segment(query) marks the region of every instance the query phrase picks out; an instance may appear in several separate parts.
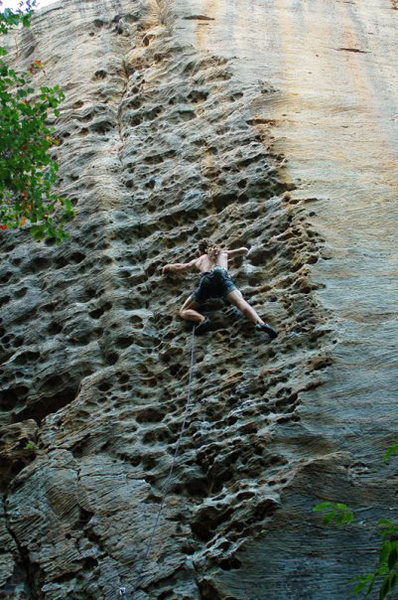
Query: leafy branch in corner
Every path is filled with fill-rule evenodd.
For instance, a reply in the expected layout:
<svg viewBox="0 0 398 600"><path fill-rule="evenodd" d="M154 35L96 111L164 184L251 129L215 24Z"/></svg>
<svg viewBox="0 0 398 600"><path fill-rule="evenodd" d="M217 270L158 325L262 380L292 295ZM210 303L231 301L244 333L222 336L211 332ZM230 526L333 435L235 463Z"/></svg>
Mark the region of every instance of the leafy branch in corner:
<svg viewBox="0 0 398 600"><path fill-rule="evenodd" d="M379 534L382 539L377 568L371 573L353 577L350 581L356 583L352 591L357 594L364 593L364 597L368 597L372 592L376 584L379 586L378 599L383 600L398 587L398 526L388 519L380 518L377 522L381 529ZM323 517L323 524L334 524L339 526L345 524L349 525L355 520L355 513L345 504L326 501L317 504L313 509L314 512L326 511ZM384 456L384 461L388 460L391 456L398 453L398 440L389 447Z"/></svg>
<svg viewBox="0 0 398 600"><path fill-rule="evenodd" d="M58 164L51 156L50 150L61 143L54 128L48 126L49 116L59 117L58 105L64 100L64 94L58 85L51 87L44 85L37 91L32 85L33 76L44 69L41 60L35 60L25 72L18 72L9 66L4 59L9 52L0 45L0 229L14 229L29 225L32 236L38 240L47 236L58 241L68 236L64 229L65 224L75 215L71 201L61 197L53 191L57 180ZM37 0L25 0L20 2L18 10L5 9L0 14L0 36L19 26L30 27L32 11ZM0 0L0 12L3 5Z"/></svg>

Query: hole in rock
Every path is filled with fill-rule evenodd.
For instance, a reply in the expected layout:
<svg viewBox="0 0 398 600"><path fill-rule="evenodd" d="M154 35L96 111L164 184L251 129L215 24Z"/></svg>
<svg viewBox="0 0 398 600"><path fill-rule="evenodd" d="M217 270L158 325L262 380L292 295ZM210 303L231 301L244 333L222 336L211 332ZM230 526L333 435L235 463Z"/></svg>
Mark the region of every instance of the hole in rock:
<svg viewBox="0 0 398 600"><path fill-rule="evenodd" d="M66 258L62 256L56 260L56 268L59 269L64 267L68 265L69 264L67 259Z"/></svg>
<svg viewBox="0 0 398 600"><path fill-rule="evenodd" d="M70 262L80 263L82 261L86 258L86 255L80 252L74 252L69 258Z"/></svg>
<svg viewBox="0 0 398 600"><path fill-rule="evenodd" d="M193 15L185 17L184 16L184 20L202 20L204 21L215 20L214 18L203 15L199 14L201 15Z"/></svg>
<svg viewBox="0 0 398 600"><path fill-rule="evenodd" d="M47 311L45 312L50 312L54 311L55 307L55 304L51 303L47 304L42 306L42 310Z"/></svg>
<svg viewBox="0 0 398 600"><path fill-rule="evenodd" d="M147 408L137 414L136 419L137 423L156 423L162 421L165 415L165 413L155 408Z"/></svg>
<svg viewBox="0 0 398 600"><path fill-rule="evenodd" d="M11 299L11 297L9 296L4 296L4 297L0 299L0 307L8 303Z"/></svg>
<svg viewBox="0 0 398 600"><path fill-rule="evenodd" d="M220 565L223 570L230 570L239 569L241 566L241 562L237 559L233 557L221 561Z"/></svg>
<svg viewBox="0 0 398 600"><path fill-rule="evenodd" d="M27 290L28 292L27 288L23 288L21 289L16 291L14 295L15 298L20 298L26 295Z"/></svg>
<svg viewBox="0 0 398 600"><path fill-rule="evenodd" d="M63 378L57 375L53 375L43 382L39 389L40 399L31 401L24 409L18 412L15 416L16 421L24 420L29 418L33 419L39 424L48 415L56 412L65 406L69 404L76 398L79 386L79 382L65 382Z"/></svg>
<svg viewBox="0 0 398 600"><path fill-rule="evenodd" d="M5 494L8 487L11 481L18 475L20 471L28 465L34 458L34 453L30 453L32 454L28 454L24 460L21 459L15 460L10 464L7 460L7 462L3 462L0 468L0 492Z"/></svg>
<svg viewBox="0 0 398 600"><path fill-rule="evenodd" d="M65 573L67 574L59 575L60 576L55 575L54 577L54 581L55 581L58 583L65 583L70 581L70 580L75 578L75 573Z"/></svg>
<svg viewBox="0 0 398 600"><path fill-rule="evenodd" d="M19 403L25 399L28 392L29 388L22 386L16 386L18 387L8 389L3 391L1 396L0 403L0 408L5 411L12 410Z"/></svg>
<svg viewBox="0 0 398 600"><path fill-rule="evenodd" d="M112 387L111 383L108 382L104 382L99 385L98 386L98 390L104 392L109 391Z"/></svg>
<svg viewBox="0 0 398 600"><path fill-rule="evenodd" d="M81 507L79 507L79 517L75 524L74 525L73 529L80 529L87 525L91 519L94 515L94 513L86 510Z"/></svg>
<svg viewBox="0 0 398 600"><path fill-rule="evenodd" d="M62 327L59 323L55 322L51 322L48 328L48 332L53 335L55 335L61 332L62 331Z"/></svg>
<svg viewBox="0 0 398 600"><path fill-rule="evenodd" d="M134 344L134 338L125 336L124 338L123 336L116 339L115 346L120 349L124 349Z"/></svg>
<svg viewBox="0 0 398 600"><path fill-rule="evenodd" d="M98 566L98 562L95 558L91 557L88 557L83 560L83 566L85 569L90 570L95 568Z"/></svg>
<svg viewBox="0 0 398 600"><path fill-rule="evenodd" d="M109 352L106 356L106 360L109 365L113 365L114 364L118 361L119 357L119 354L115 352Z"/></svg>
<svg viewBox="0 0 398 600"><path fill-rule="evenodd" d="M90 439L90 434L86 436L71 447L71 451L75 459L76 458L81 458L87 454L85 451L87 447L87 444Z"/></svg>
<svg viewBox="0 0 398 600"><path fill-rule="evenodd" d="M192 480L186 483L185 487L189 495L199 497L207 497L209 489L208 482L205 480L199 479L195 479L197 480Z"/></svg>
<svg viewBox="0 0 398 600"><path fill-rule="evenodd" d="M202 580L203 581L198 581L198 585L200 593L201 600L224 600L225 596L221 596L214 586L208 581ZM228 600L237 600L230 597Z"/></svg>
<svg viewBox="0 0 398 600"><path fill-rule="evenodd" d="M167 440L170 436L170 432L167 427L163 427L155 430L149 431L144 434L143 439L143 443L148 444L146 443L162 442Z"/></svg>
<svg viewBox="0 0 398 600"><path fill-rule="evenodd" d="M198 511L195 521L192 522L191 527L193 532L201 541L208 542L212 539L218 526L228 520L233 511L232 509L220 511L213 506L209 506Z"/></svg>
<svg viewBox="0 0 398 600"><path fill-rule="evenodd" d="M12 272L10 271L8 271L8 272L1 276L0 279L0 283L7 283L12 276Z"/></svg>
<svg viewBox="0 0 398 600"><path fill-rule="evenodd" d="M87 299L91 299L96 297L96 290L93 288L87 288L85 294L86 292L86 295Z"/></svg>
<svg viewBox="0 0 398 600"><path fill-rule="evenodd" d="M170 588L160 593L157 600L172 600L173 596L173 590Z"/></svg>
<svg viewBox="0 0 398 600"><path fill-rule="evenodd" d="M199 90L194 90L188 94L188 98L190 101L195 103L207 100L208 96L208 92L204 92Z"/></svg>
<svg viewBox="0 0 398 600"><path fill-rule="evenodd" d="M196 549L194 545L189 543L187 544L183 544L181 548L181 551L186 554L189 555L191 555L195 553Z"/></svg>
<svg viewBox="0 0 398 600"><path fill-rule="evenodd" d="M110 121L104 120L102 121L98 121L91 124L90 129L95 132L101 135L105 134L110 131L113 127L112 123Z"/></svg>
<svg viewBox="0 0 398 600"><path fill-rule="evenodd" d="M23 352L16 357L14 361L15 366L16 365L25 365L32 362L37 360L40 356L40 353L31 351L25 351L27 352Z"/></svg>
<svg viewBox="0 0 398 600"><path fill-rule="evenodd" d="M106 78L107 74L105 70L97 70L94 75L93 79L96 80L98 80Z"/></svg>
<svg viewBox="0 0 398 600"><path fill-rule="evenodd" d="M90 311L89 314L93 319L97 319L101 316L112 307L112 304L108 302L106 302L103 306L93 310L94 311Z"/></svg>

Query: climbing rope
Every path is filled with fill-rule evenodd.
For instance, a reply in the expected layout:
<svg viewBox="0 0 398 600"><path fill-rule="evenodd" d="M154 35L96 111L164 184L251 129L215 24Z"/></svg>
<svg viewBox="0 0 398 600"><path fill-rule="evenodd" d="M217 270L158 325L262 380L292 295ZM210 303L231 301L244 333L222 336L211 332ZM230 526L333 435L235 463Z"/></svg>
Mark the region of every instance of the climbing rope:
<svg viewBox="0 0 398 600"><path fill-rule="evenodd" d="M177 440L171 465L167 476L161 488L162 495L162 499L143 558L139 569L136 583L132 591L132 600L134 596L141 582L144 578L143 571L150 554L155 536L159 523L160 518L169 489L169 485L174 469L183 435L185 431L191 404L191 395L194 366L195 350L195 325L192 329L191 339L190 360L188 383L187 398L182 426ZM121 597L127 600L126 588L119 588L119 593Z"/></svg>

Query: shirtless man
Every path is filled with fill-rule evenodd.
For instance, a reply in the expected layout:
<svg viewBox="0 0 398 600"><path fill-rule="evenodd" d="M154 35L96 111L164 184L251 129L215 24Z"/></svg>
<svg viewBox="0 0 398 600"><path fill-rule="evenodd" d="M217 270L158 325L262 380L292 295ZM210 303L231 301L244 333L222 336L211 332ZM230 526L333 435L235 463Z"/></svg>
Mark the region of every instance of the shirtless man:
<svg viewBox="0 0 398 600"><path fill-rule="evenodd" d="M202 334L210 328L211 322L209 318L202 315L199 311L201 304L209 299L222 297L226 298L242 312L246 318L254 324L256 329L266 333L271 340L277 336L277 332L264 322L254 309L248 304L228 273L228 260L240 256L246 256L250 250L244 247L232 250L225 250L208 240L204 239L198 243L199 257L187 263L180 263L168 264L163 267L163 275L168 272L181 273L196 269L201 272L199 284L195 291L190 295L181 308L179 313L182 318L196 323L195 334Z"/></svg>

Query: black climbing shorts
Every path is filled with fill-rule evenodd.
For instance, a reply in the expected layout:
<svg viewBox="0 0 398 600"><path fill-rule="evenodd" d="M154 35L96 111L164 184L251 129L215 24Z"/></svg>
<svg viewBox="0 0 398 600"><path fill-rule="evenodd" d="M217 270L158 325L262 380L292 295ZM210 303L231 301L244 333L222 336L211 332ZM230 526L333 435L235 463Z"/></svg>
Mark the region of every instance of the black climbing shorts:
<svg viewBox="0 0 398 600"><path fill-rule="evenodd" d="M226 269L219 267L217 267L211 271L207 271L201 274L199 284L191 296L192 299L199 303L204 303L207 299L224 297L231 292L238 289L233 280Z"/></svg>

